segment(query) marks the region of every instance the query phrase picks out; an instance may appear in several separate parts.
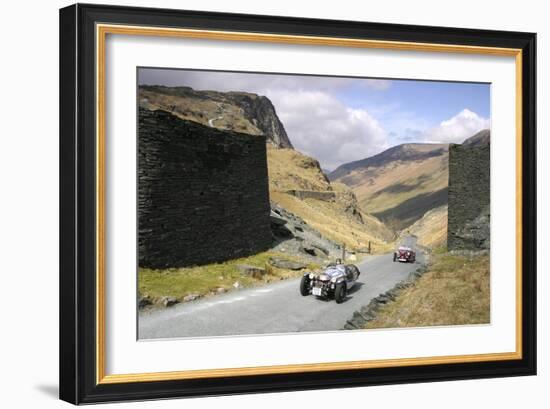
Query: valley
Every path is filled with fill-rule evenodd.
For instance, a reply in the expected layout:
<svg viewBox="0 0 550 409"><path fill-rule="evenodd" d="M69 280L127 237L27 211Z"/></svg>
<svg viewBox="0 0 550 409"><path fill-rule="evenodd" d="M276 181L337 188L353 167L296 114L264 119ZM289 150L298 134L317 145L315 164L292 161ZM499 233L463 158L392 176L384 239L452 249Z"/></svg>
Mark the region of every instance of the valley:
<svg viewBox="0 0 550 409"><path fill-rule="evenodd" d="M298 217L328 240L346 246L350 251L369 249L376 253L389 251L406 230L419 235L419 242L428 246L444 244L446 232L445 213L448 184L448 144L411 143L395 146L376 155L342 165L331 172L323 171L318 160L295 149L269 98L251 93L237 92L198 91L188 87L151 86L139 86L139 106L145 109L166 111L179 118L221 130L266 137L269 192L271 202Z"/></svg>
<svg viewBox="0 0 550 409"><path fill-rule="evenodd" d="M385 223L387 227L396 232L401 231L423 217L426 212L436 207L447 204L448 171L448 144L422 144L421 143L398 145L372 157L342 165L329 175L330 179L347 185L354 191L362 208Z"/></svg>

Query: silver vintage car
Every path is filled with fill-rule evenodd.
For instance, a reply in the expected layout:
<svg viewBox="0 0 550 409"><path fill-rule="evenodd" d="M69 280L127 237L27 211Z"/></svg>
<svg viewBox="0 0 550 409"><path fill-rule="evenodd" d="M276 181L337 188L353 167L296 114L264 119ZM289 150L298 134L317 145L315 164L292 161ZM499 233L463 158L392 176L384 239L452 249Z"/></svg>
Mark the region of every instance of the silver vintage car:
<svg viewBox="0 0 550 409"><path fill-rule="evenodd" d="M360 274L358 267L352 264L342 264L341 260L337 260L336 263L331 264L326 267L323 272L319 273L308 272L303 275L300 284L300 292L302 296L313 295L324 298L334 298L337 303L342 303L345 299L349 290L355 285Z"/></svg>

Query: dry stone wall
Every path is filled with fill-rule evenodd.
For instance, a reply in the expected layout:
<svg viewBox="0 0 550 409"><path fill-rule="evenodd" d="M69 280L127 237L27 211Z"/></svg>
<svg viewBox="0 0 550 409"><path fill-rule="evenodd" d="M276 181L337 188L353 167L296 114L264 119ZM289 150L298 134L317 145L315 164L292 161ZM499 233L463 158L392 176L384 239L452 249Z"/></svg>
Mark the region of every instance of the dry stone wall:
<svg viewBox="0 0 550 409"><path fill-rule="evenodd" d="M270 215L265 137L218 130L189 121L182 120L164 111L152 111L141 108L139 112L138 185L139 267L159 268L180 267L212 263L250 255L267 249L271 244Z"/></svg>
<svg viewBox="0 0 550 409"><path fill-rule="evenodd" d="M447 244L449 250L484 250L490 248L490 144L480 146L454 145L449 146L449 178L448 201L448 233Z"/></svg>

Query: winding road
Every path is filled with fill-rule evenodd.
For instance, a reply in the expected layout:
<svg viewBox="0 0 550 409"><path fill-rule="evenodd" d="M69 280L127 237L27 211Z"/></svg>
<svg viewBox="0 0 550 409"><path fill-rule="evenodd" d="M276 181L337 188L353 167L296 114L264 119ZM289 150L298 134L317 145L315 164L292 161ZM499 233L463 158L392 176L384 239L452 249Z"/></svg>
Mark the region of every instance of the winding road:
<svg viewBox="0 0 550 409"><path fill-rule="evenodd" d="M234 335L336 330L340 330L356 310L369 303L371 299L390 289L424 263L424 256L418 250L416 263L401 263L392 261L392 254L369 256L358 265L361 272L358 282L350 291L345 301L341 304L311 296L302 297L299 292L299 278L286 280L260 287L241 290L182 304L163 310L141 312L139 316L139 339L186 337L221 336ZM414 239L408 238L407 246L414 247Z"/></svg>
<svg viewBox="0 0 550 409"><path fill-rule="evenodd" d="M219 116L214 118L208 119L208 124L210 127L214 127L214 121L217 120L223 119L223 115L219 115ZM218 108L219 113L222 113L223 111L222 107L220 103L216 103L216 104Z"/></svg>

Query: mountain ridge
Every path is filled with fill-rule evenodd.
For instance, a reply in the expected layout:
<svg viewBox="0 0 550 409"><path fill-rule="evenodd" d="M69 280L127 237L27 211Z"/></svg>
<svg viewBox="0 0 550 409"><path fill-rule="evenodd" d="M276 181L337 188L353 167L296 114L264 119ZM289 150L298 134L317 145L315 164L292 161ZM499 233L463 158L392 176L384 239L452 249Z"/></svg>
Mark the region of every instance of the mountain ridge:
<svg viewBox="0 0 550 409"><path fill-rule="evenodd" d="M367 212L380 219L390 228L397 232L412 224L432 208L446 204L447 198L448 174L448 144L420 143L407 143L392 147L376 155L341 166L329 175L330 181L338 181L350 187L357 196L360 206Z"/></svg>
<svg viewBox="0 0 550 409"><path fill-rule="evenodd" d="M360 167L379 166L386 164L388 162L396 160L410 161L419 160L434 156L438 156L443 152L448 150L448 144L428 143L405 143L396 145L370 157L354 161L341 165L333 171L329 173L329 179L334 180L341 178L346 173ZM420 147L433 147L433 150L424 151L417 149Z"/></svg>

